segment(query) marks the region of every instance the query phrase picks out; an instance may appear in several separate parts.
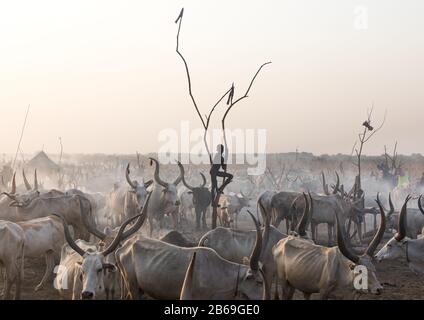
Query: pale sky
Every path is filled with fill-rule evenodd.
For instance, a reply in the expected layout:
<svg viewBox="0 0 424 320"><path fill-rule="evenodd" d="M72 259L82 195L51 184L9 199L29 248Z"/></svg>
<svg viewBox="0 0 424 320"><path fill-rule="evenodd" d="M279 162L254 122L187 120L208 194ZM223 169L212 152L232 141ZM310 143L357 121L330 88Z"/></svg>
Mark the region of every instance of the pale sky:
<svg viewBox="0 0 424 320"><path fill-rule="evenodd" d="M182 6L185 10L181 34L181 50L189 62L193 83L193 90L203 114L235 82L237 96L244 91L259 65L269 60L273 62L262 71L252 89L249 98L234 108L227 119L227 128L267 128L267 151L272 152L306 151L318 154L349 153L371 104L375 105L375 126L381 120L386 109L388 114L385 126L365 148L365 154L381 154L385 143L390 147L398 140L400 153L424 153L423 135L424 97L424 2L420 0L353 1L327 0L230 1L226 0L89 1L29 1L14 0L0 2L0 153L15 153L27 105L31 107L22 147L26 154L42 149L53 154L59 152L58 136L62 137L66 153L114 153L153 152L159 149L158 134L164 128L179 128L181 121L189 120L192 127L198 128L200 124L189 99L184 68L175 51L177 26L174 22ZM355 28L359 14L365 9L368 26L366 30ZM214 120L217 126L224 109L221 105Z"/></svg>

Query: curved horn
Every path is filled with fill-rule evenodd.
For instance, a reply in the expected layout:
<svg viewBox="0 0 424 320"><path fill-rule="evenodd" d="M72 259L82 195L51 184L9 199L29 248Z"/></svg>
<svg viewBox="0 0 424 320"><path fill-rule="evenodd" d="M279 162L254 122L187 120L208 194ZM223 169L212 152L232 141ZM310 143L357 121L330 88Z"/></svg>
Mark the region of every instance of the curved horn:
<svg viewBox="0 0 424 320"><path fill-rule="evenodd" d="M149 192L142 210L140 217L133 226L131 226L128 230L124 232L121 238L121 242L129 238L130 237L140 229L143 225L146 219L147 215L148 206L152 192Z"/></svg>
<svg viewBox="0 0 424 320"><path fill-rule="evenodd" d="M150 180L144 183L144 187L147 189L153 182L153 180Z"/></svg>
<svg viewBox="0 0 424 320"><path fill-rule="evenodd" d="M195 264L196 256L196 251L194 251L191 259L190 262L188 269L187 269L180 296L180 300L193 300L193 295L192 291L193 285L193 277Z"/></svg>
<svg viewBox="0 0 424 320"><path fill-rule="evenodd" d="M151 160L151 165L154 161L155 165L155 167L154 178L155 182L162 186L162 187L166 188L168 187L168 183L167 183L162 180L161 179L159 175L159 163L156 159L152 158L148 158Z"/></svg>
<svg viewBox="0 0 424 320"><path fill-rule="evenodd" d="M1 183L3 187L7 187L6 186L3 175L1 177Z"/></svg>
<svg viewBox="0 0 424 320"><path fill-rule="evenodd" d="M263 242L262 247L265 248L266 248L269 240L270 231L271 217L269 213L266 210L262 203L261 198L259 198L257 204L259 205L256 207L260 206L261 210L264 214L265 216L264 223Z"/></svg>
<svg viewBox="0 0 424 320"><path fill-rule="evenodd" d="M206 187L205 186L207 182L207 180L204 174L200 172L199 174L201 175L203 182L200 186L200 188Z"/></svg>
<svg viewBox="0 0 424 320"><path fill-rule="evenodd" d="M257 233L255 246L251 255L250 260L250 269L254 271L258 271L259 267L259 259L262 249L262 235L260 227L258 222L252 213L249 210L247 211L253 220L256 228Z"/></svg>
<svg viewBox="0 0 424 320"><path fill-rule="evenodd" d="M12 189L10 193L13 194L17 193L16 192L16 171L13 175L12 184Z"/></svg>
<svg viewBox="0 0 424 320"><path fill-rule="evenodd" d="M421 194L418 200L418 204L419 210L420 210L422 214L424 214L424 210L422 206L421 201L422 196Z"/></svg>
<svg viewBox="0 0 424 320"><path fill-rule="evenodd" d="M338 214L336 213L337 235L337 241L338 247L341 253L348 259L356 264L359 263L359 257L350 251L347 247L344 241L344 237L341 224L338 217Z"/></svg>
<svg viewBox="0 0 424 320"><path fill-rule="evenodd" d="M104 256L106 256L113 252L118 246L121 240L124 231L126 227L126 226L136 219L138 219L143 214L139 214L126 220L121 226L117 234L112 242L101 254Z"/></svg>
<svg viewBox="0 0 424 320"><path fill-rule="evenodd" d="M303 196L305 200L305 206L303 214L301 219L299 223L297 228L299 236L304 237L306 236L306 228L309 214L310 210L310 205L308 199L308 198L304 192L303 195Z"/></svg>
<svg viewBox="0 0 424 320"><path fill-rule="evenodd" d="M136 189L137 187L131 180L129 176L130 174L130 164L129 162L126 168L126 172L125 174L127 182L133 189Z"/></svg>
<svg viewBox="0 0 424 320"><path fill-rule="evenodd" d="M179 166L180 172L180 174L173 183L173 185L177 186L182 180L184 175L183 167L181 166ZM179 161L178 162L179 164Z"/></svg>
<svg viewBox="0 0 424 320"><path fill-rule="evenodd" d="M38 184L37 169L35 169L34 176L34 190L38 190L39 187Z"/></svg>
<svg viewBox="0 0 424 320"><path fill-rule="evenodd" d="M82 201L83 201L81 196L77 195L79 201L80 207L80 214L83 225L85 226L88 232L92 234L98 238L102 240L105 240L107 236L105 233L97 229L89 219L88 216L89 214L91 217L91 212L92 208L91 207L91 203L88 199L84 197L84 199L88 201L90 203L90 207L88 215L87 213L84 209Z"/></svg>
<svg viewBox="0 0 424 320"><path fill-rule="evenodd" d="M327 186L324 173L322 170L322 176L323 190L325 194L326 195L330 195L328 188L328 184Z"/></svg>
<svg viewBox="0 0 424 320"><path fill-rule="evenodd" d="M32 190L32 188L27 179L25 173L24 169L23 168L22 172L24 183L26 187L26 188L28 191Z"/></svg>
<svg viewBox="0 0 424 320"><path fill-rule="evenodd" d="M70 233L69 228L67 222L64 218L64 217L58 214L51 214L53 215L60 218L62 221L63 226L64 228L64 232L65 238L69 246L82 257L86 254L86 252L76 244Z"/></svg>
<svg viewBox="0 0 424 320"><path fill-rule="evenodd" d="M401 210L400 215L399 213L398 231L394 237L397 241L400 241L404 239L406 235L407 223L407 204L411 197L409 194L406 198Z"/></svg>
<svg viewBox="0 0 424 320"><path fill-rule="evenodd" d="M5 195L11 199L12 200L16 201L16 196L12 194L6 192L2 192L0 195Z"/></svg>
<svg viewBox="0 0 424 320"><path fill-rule="evenodd" d="M389 193L389 202L390 210L388 214L388 216L392 214L393 214L395 209L394 210L394 205L393 205L391 197L391 193Z"/></svg>
<svg viewBox="0 0 424 320"><path fill-rule="evenodd" d="M333 194L337 194L338 190L339 192L340 183L340 179L338 174L336 170L335 172L336 176L336 184L333 191ZM343 197L343 194L342 195Z"/></svg>
<svg viewBox="0 0 424 320"><path fill-rule="evenodd" d="M379 207L381 216L381 222L378 230L376 234L366 250L366 254L371 257L373 257L373 255L377 247L381 241L384 235L386 228L386 220L385 213L379 198L379 194L377 194L377 199L375 200Z"/></svg>
<svg viewBox="0 0 424 320"><path fill-rule="evenodd" d="M194 187L190 186L186 181L185 176L185 171L183 166L178 160L178 165L182 174L182 181L185 187L192 191L193 191Z"/></svg>

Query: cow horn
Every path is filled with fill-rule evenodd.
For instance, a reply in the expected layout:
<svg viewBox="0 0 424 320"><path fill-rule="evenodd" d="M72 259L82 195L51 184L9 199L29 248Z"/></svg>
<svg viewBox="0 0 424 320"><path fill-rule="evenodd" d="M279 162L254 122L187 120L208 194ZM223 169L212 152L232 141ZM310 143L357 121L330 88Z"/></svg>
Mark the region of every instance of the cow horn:
<svg viewBox="0 0 424 320"><path fill-rule="evenodd" d="M25 173L24 169L23 168L22 172L24 183L26 187L26 188L28 191L32 190L32 188L27 179Z"/></svg>
<svg viewBox="0 0 424 320"><path fill-rule="evenodd" d="M251 270L256 271L258 271L259 267L259 259L262 249L262 235L260 227L258 222L252 213L249 210L247 211L253 220L256 228L257 234L255 246L250 258L250 266Z"/></svg>
<svg viewBox="0 0 424 320"><path fill-rule="evenodd" d="M190 186L186 181L185 176L185 171L183 165L178 160L178 165L182 174L182 181L185 187L192 191L193 191L194 187Z"/></svg>
<svg viewBox="0 0 424 320"><path fill-rule="evenodd" d="M386 228L386 220L385 213L379 198L379 194L377 194L376 204L377 203L378 204L380 211L381 216L381 220L379 228L376 234L366 250L366 254L371 257L373 257L373 255L377 247L381 241L384 235Z"/></svg>
<svg viewBox="0 0 424 320"><path fill-rule="evenodd" d="M64 228L64 232L65 238L69 246L76 252L81 256L83 257L86 253L83 249L78 246L72 237L70 233L67 221L64 218L64 217L58 214L51 214L53 215L60 218L62 221L63 226Z"/></svg>
<svg viewBox="0 0 424 320"><path fill-rule="evenodd" d="M270 287L268 281L266 281L266 278L264 273L262 269L260 267L259 269L260 275L262 279L263 283L263 294L262 299L265 300L271 300L271 292Z"/></svg>
<svg viewBox="0 0 424 320"><path fill-rule="evenodd" d="M12 194L6 192L2 192L1 195L5 195L11 199L12 200L16 201L16 196Z"/></svg>
<svg viewBox="0 0 424 320"><path fill-rule="evenodd" d="M167 188L168 188L168 183L167 183L162 180L161 179L159 175L159 170L160 170L159 166L159 162L155 159L153 158L149 158L151 161L151 163L155 162L155 167L154 178L155 182L162 186L162 187Z"/></svg>
<svg viewBox="0 0 424 320"><path fill-rule="evenodd" d="M335 172L336 178L336 184L333 191L333 194L337 194L338 190L339 192L340 183L340 179L338 174L336 170ZM343 194L342 195L343 197Z"/></svg>
<svg viewBox="0 0 424 320"><path fill-rule="evenodd" d="M336 212L335 217L336 215L337 233L337 241L338 247L341 253L348 259L356 264L359 263L359 257L350 251L347 247L344 241L344 233L343 233L341 224L339 220L338 214Z"/></svg>
<svg viewBox="0 0 424 320"><path fill-rule="evenodd" d="M395 236L396 241L400 241L404 239L406 235L407 225L407 204L411 197L409 194L406 198L401 210L400 215L399 213L398 231Z"/></svg>
<svg viewBox="0 0 424 320"><path fill-rule="evenodd" d="M130 164L129 162L126 168L126 172L125 174L127 182L133 189L136 189L137 187L131 180L129 176L130 174Z"/></svg>
<svg viewBox="0 0 424 320"><path fill-rule="evenodd" d="M86 228L88 232L92 234L98 238L104 241L107 236L105 233L99 230L93 225L92 221L89 221L88 216L90 215L91 217L91 210L92 210L90 201L84 197L90 204L90 208L89 213L85 212L83 208L82 197L78 195L77 195L80 205L80 211L81 219L83 224Z"/></svg>
<svg viewBox="0 0 424 320"><path fill-rule="evenodd" d="M421 201L422 196L421 194L418 200L418 204L419 210L420 210L422 214L424 214L424 210L422 206Z"/></svg>
<svg viewBox="0 0 424 320"><path fill-rule="evenodd" d="M207 182L207 180L204 174L200 172L199 174L201 175L203 182L200 186L200 188L206 187L205 186Z"/></svg>
<svg viewBox="0 0 424 320"><path fill-rule="evenodd" d="M263 239L263 243L262 247L265 248L266 248L269 240L270 231L271 217L268 213L264 207L262 203L261 198L259 198L257 203L261 208L262 212L265 214L264 225Z"/></svg>
<svg viewBox="0 0 424 320"><path fill-rule="evenodd" d="M136 219L139 219L142 215L143 214L139 214L126 220L121 226L117 234L114 239L111 243L101 254L104 256L106 256L113 252L118 246L121 241L124 231L128 224L129 224Z"/></svg>
<svg viewBox="0 0 424 320"><path fill-rule="evenodd" d="M149 192L142 210L140 217L133 226L131 226L128 230L124 232L120 241L124 241L130 237L140 229L143 225L146 219L147 215L148 206L152 192Z"/></svg>
<svg viewBox="0 0 424 320"><path fill-rule="evenodd" d="M173 185L177 186L182 180L184 175L184 173L182 165L180 167L179 165L180 173L180 174L173 183ZM180 163L179 160L178 163Z"/></svg>
<svg viewBox="0 0 424 320"><path fill-rule="evenodd" d="M153 182L153 180L148 180L148 181L144 183L144 187L147 189Z"/></svg>
<svg viewBox="0 0 424 320"><path fill-rule="evenodd" d="M193 300L193 295L192 291L193 285L193 277L195 264L196 256L196 251L194 251L191 259L190 262L188 269L187 269L185 277L180 296L180 300Z"/></svg>
<svg viewBox="0 0 424 320"><path fill-rule="evenodd" d="M38 184L37 169L35 169L34 176L34 190L38 190L39 187Z"/></svg>
<svg viewBox="0 0 424 320"><path fill-rule="evenodd" d="M310 210L310 205L308 199L308 198L304 192L303 195L303 196L305 200L305 206L303 214L301 219L297 228L299 236L304 237L306 236L306 228L309 214Z"/></svg>
<svg viewBox="0 0 424 320"><path fill-rule="evenodd" d="M321 172L322 176L323 190L325 194L326 195L330 195L328 188L328 184L327 186L324 173L323 171Z"/></svg>
<svg viewBox="0 0 424 320"><path fill-rule="evenodd" d="M388 216L389 216L394 213L394 206L392 202L391 195L391 193L389 193L389 200L390 212L389 210Z"/></svg>
<svg viewBox="0 0 424 320"><path fill-rule="evenodd" d="M13 194L17 193L16 192L16 171L13 175L12 182L12 189L10 193Z"/></svg>

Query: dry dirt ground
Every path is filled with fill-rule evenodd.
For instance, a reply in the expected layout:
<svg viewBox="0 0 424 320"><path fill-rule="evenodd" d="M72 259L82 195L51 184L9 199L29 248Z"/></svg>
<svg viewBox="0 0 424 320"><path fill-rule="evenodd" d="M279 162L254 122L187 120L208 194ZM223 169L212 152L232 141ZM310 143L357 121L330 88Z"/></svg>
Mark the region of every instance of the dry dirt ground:
<svg viewBox="0 0 424 320"><path fill-rule="evenodd" d="M390 300L397 299L424 299L424 276L415 275L408 267L405 261L385 261L376 265L378 278L383 285L385 291L380 295L363 295L358 299L368 299L377 300L386 299ZM39 292L34 292L34 289L41 279L44 271L44 258L41 257L36 259L27 258L25 262L25 278L22 289L22 299L33 300L55 300L62 299L58 292L54 289L52 285L48 285ZM196 232L188 225L183 225L184 233L193 240L199 239L202 233ZM249 220L245 219L241 219L239 226L240 229L249 228L253 227ZM3 277L0 277L0 298L3 290ZM297 292L293 299L303 299L303 295ZM321 228L320 236L325 238L326 230ZM317 295L312 295L312 299L317 298ZM162 231L161 235L167 232Z"/></svg>

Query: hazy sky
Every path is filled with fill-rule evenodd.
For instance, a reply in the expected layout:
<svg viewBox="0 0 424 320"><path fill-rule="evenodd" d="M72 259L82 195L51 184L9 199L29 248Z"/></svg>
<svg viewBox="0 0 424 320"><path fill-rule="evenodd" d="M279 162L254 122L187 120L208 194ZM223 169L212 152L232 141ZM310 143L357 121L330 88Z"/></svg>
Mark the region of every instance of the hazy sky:
<svg viewBox="0 0 424 320"><path fill-rule="evenodd" d="M369 107L374 101L376 124L381 120L386 109L388 113L385 126L365 149L365 154L383 153L383 144L392 146L397 139L400 153L424 152L423 136L424 96L424 2L420 0L398 1L322 1L282 1L175 0L139 1L22 1L16 0L0 2L0 152L15 153L27 104L32 105L22 146L23 152L30 153L42 148L51 153L59 152L58 136L62 137L66 152L84 152L126 153L155 151L159 148L158 135L163 128L178 128L183 120L191 121L191 126L198 128L199 123L187 94L187 85L183 64L175 52L176 18L183 5L185 10L181 34L181 49L189 62L193 83L193 88L203 114L235 81L236 96L245 90L252 76L260 64L271 59L273 63L259 75L248 99L235 107L226 122L229 128L267 128L267 148L268 152L307 151L318 153L349 153ZM364 19L368 26L365 30L357 27L358 19ZM220 107L214 120L217 126L225 106Z"/></svg>

